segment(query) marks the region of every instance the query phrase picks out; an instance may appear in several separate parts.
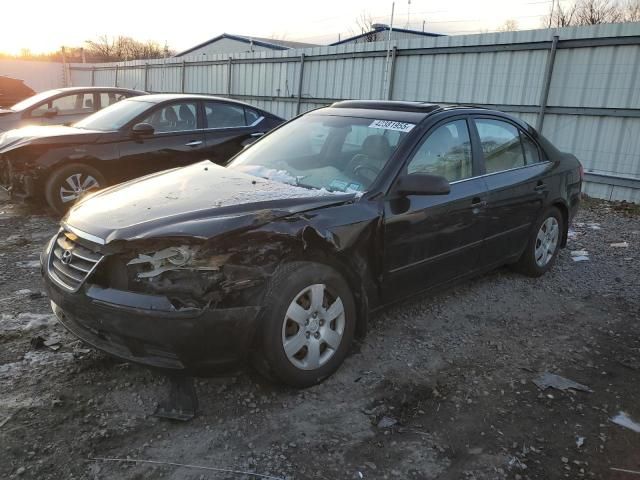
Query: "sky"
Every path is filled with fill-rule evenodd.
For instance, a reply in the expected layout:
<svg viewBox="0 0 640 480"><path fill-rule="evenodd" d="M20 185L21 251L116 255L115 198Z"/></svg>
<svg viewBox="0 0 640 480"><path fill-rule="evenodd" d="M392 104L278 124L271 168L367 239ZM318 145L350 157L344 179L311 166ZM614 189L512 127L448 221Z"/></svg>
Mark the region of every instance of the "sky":
<svg viewBox="0 0 640 480"><path fill-rule="evenodd" d="M17 55L23 48L35 53L56 52L61 46L80 47L86 41L102 35L114 36L123 35L144 41L153 40L179 51L183 50L223 33L275 38L312 43L327 44L360 32L355 21L364 13L371 16L374 22L390 23L392 0L317 0L313 1L291 0L183 0L177 1L157 0L153 2L137 0L3 0L2 15L5 20L0 28L0 51ZM394 26L422 30L424 20L426 31L448 34L463 34L497 30L509 19L515 20L520 30L541 28L541 19L550 9L552 0L396 0Z"/></svg>

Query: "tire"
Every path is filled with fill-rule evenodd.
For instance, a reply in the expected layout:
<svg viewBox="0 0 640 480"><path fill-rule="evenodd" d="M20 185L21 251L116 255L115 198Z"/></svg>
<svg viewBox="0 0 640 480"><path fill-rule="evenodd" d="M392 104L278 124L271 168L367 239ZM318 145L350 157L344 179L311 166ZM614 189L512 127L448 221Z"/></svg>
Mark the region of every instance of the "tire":
<svg viewBox="0 0 640 480"><path fill-rule="evenodd" d="M53 171L47 179L45 185L45 198L49 206L57 213L61 215L65 213L78 199L85 192L106 187L106 181L103 175L96 169L88 165L78 164L70 164Z"/></svg>
<svg viewBox="0 0 640 480"><path fill-rule="evenodd" d="M284 265L275 272L267 288L262 319L261 358L257 359L267 370L269 378L297 388L305 388L318 384L335 372L347 356L353 339L356 323L356 308L351 290L342 276L332 268L323 264L308 262L293 262ZM317 316L314 307L314 303L318 305Z"/></svg>
<svg viewBox="0 0 640 480"><path fill-rule="evenodd" d="M550 207L537 223L531 234L526 247L521 257L515 265L516 270L528 276L535 277L539 277L548 271L554 264L557 258L562 240L562 236L564 231L564 220L560 211L555 207Z"/></svg>

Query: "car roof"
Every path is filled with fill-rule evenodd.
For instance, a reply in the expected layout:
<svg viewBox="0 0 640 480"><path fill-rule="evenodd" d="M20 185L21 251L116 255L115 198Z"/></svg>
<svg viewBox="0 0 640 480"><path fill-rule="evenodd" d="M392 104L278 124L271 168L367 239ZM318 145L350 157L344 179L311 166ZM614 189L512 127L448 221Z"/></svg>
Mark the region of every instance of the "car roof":
<svg viewBox="0 0 640 480"><path fill-rule="evenodd" d="M474 114L479 115L486 114L504 117L516 122L524 128L530 127L524 122L518 118L498 110L472 105L457 105L437 104L428 102L412 101L358 100L338 101L327 107L312 111L320 114L346 116L360 116L366 118L375 118L383 120L390 120L403 122L418 123L435 113L452 112L460 114Z"/></svg>
<svg viewBox="0 0 640 480"><path fill-rule="evenodd" d="M125 92L134 93L140 95L147 95L147 92L139 90L124 88L120 87L98 86L88 86L86 87L69 87L59 88L51 90L53 92L72 92L76 91L80 92L93 91L102 91Z"/></svg>
<svg viewBox="0 0 640 480"><path fill-rule="evenodd" d="M144 98L133 98L128 100L141 101L152 103L159 103L170 100L190 99L193 100L215 100L228 102L243 106L249 107L255 110L262 110L257 107L240 101L224 97L200 94L191 94L173 93L171 94L149 94L144 96Z"/></svg>

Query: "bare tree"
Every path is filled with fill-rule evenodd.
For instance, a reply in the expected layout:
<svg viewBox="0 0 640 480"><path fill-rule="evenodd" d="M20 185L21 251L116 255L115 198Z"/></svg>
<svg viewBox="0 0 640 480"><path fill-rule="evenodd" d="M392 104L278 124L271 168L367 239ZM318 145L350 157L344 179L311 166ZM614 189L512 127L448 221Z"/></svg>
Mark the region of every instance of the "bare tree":
<svg viewBox="0 0 640 480"><path fill-rule="evenodd" d="M551 10L547 16L543 19L542 23L549 28L557 28L575 25L576 23L577 6L575 1L568 2L560 0L556 0L552 5Z"/></svg>
<svg viewBox="0 0 640 480"><path fill-rule="evenodd" d="M366 42L372 42L376 41L376 33L373 26L374 24L373 18L369 12L363 11L355 20L356 31L358 35L364 35L361 41Z"/></svg>
<svg viewBox="0 0 640 480"><path fill-rule="evenodd" d="M158 58L165 56L165 47L154 41L141 42L130 37L120 36L111 38L106 35L102 35L95 40L86 41L86 56L92 61L115 61L141 59Z"/></svg>
<svg viewBox="0 0 640 480"><path fill-rule="evenodd" d="M623 7L623 21L628 22L640 22L640 0L628 0Z"/></svg>
<svg viewBox="0 0 640 480"><path fill-rule="evenodd" d="M577 5L577 10L576 15L578 24L583 25L593 25L617 22L623 19L622 11L619 4L613 0L580 0Z"/></svg>
<svg viewBox="0 0 640 480"><path fill-rule="evenodd" d="M513 19L507 19L501 27L499 27L498 31L504 32L515 31L519 29L519 26L517 21Z"/></svg>

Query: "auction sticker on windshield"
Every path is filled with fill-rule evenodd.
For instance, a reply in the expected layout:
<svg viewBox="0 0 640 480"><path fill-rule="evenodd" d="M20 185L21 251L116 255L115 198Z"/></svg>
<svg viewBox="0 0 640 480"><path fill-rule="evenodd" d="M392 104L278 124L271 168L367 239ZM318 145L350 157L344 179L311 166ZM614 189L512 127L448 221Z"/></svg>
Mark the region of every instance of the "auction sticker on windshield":
<svg viewBox="0 0 640 480"><path fill-rule="evenodd" d="M368 126L371 128L376 128L396 131L405 132L409 132L414 128L415 124L408 123L395 121L383 120L375 120Z"/></svg>

